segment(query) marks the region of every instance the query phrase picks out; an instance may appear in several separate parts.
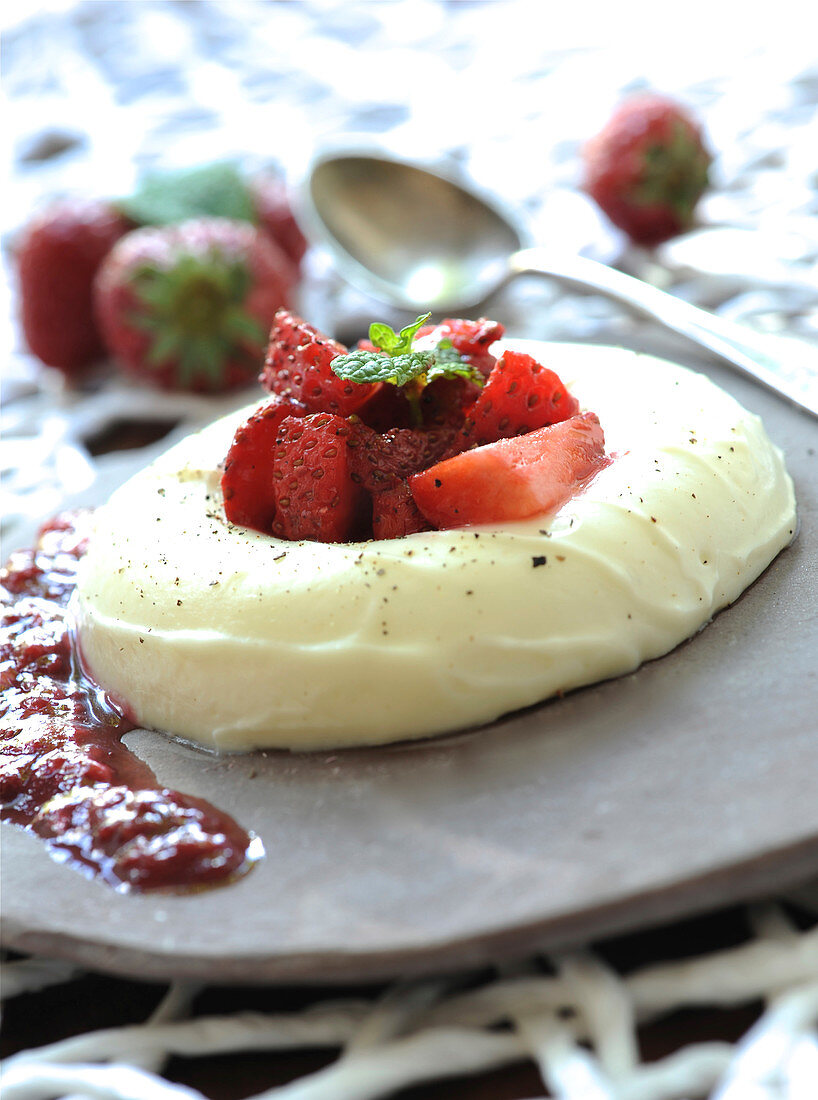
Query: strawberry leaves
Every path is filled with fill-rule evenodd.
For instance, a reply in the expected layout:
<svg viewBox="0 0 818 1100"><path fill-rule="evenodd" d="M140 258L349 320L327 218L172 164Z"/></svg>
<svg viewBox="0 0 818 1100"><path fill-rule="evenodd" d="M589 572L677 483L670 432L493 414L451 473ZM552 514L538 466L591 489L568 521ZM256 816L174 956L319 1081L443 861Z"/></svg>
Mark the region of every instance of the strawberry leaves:
<svg viewBox="0 0 818 1100"><path fill-rule="evenodd" d="M116 204L118 210L139 225L169 225L204 216L219 217L256 223L257 217L250 190L236 166L226 161L172 172L151 173L143 177L133 195L119 200Z"/></svg>
<svg viewBox="0 0 818 1100"><path fill-rule="evenodd" d="M214 254L202 256L182 254L169 269L148 263L141 265L132 273L131 284L138 307L130 315L130 322L149 336L146 360L148 367L158 369L170 361L175 362L179 385L187 386L204 376L215 388L223 374L226 361L240 350L262 346L265 334L260 322L246 310L245 304L251 285L251 277L247 265L241 262L228 262Z"/></svg>

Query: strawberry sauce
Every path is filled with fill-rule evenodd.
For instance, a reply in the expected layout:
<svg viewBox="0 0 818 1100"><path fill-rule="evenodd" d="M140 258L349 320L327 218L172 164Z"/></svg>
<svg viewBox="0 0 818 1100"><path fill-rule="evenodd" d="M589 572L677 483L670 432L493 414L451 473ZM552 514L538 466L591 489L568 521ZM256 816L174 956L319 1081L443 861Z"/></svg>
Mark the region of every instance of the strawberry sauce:
<svg viewBox="0 0 818 1100"><path fill-rule="evenodd" d="M134 728L103 692L81 675L68 605L76 585L77 566L87 544L88 513L63 514L42 529L36 548L15 553L0 574L0 687L0 817L44 838L55 858L69 862L121 890L187 889L226 883L246 872L257 858L258 842L230 817L201 799L162 788L149 768L121 744L122 736Z"/></svg>

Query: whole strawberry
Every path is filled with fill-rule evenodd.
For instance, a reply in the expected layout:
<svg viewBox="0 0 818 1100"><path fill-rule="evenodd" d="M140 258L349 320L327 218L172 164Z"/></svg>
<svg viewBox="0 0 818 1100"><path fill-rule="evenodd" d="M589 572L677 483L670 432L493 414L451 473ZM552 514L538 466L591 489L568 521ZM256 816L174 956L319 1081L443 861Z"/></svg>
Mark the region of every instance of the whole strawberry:
<svg viewBox="0 0 818 1100"><path fill-rule="evenodd" d="M120 365L162 388L207 392L225 391L255 380L263 360L268 332L277 309L288 304L296 273L290 260L266 235L249 224L228 219L204 217L174 225L141 228L126 235L114 247L97 274L95 293L97 318L108 349Z"/></svg>
<svg viewBox="0 0 818 1100"><path fill-rule="evenodd" d="M283 250L298 268L307 247L307 243L293 215L285 182L279 175L269 170L249 176L232 162L215 162L181 169L148 173L141 180L133 193L118 200L118 207L138 225L168 225L202 217L224 217L257 225Z"/></svg>
<svg viewBox="0 0 818 1100"><path fill-rule="evenodd" d="M584 172L583 187L612 222L626 233L636 243L647 246L656 245L690 228L697 203L708 185L708 174L712 158L704 143L700 127L680 105L665 97L653 94L643 94L624 101L597 136L590 140L583 150Z"/></svg>
<svg viewBox="0 0 818 1100"><path fill-rule="evenodd" d="M293 214L286 185L277 175L261 174L250 181L249 186L250 194L259 227L269 234L272 238L287 254L295 264L299 265L307 249L307 242Z"/></svg>
<svg viewBox="0 0 818 1100"><path fill-rule="evenodd" d="M95 320L93 305L93 281L100 264L118 239L129 230L129 222L103 200L66 198L46 207L25 227L14 250L19 281L21 320L26 343L33 354L46 364L73 376L105 355L105 348Z"/></svg>

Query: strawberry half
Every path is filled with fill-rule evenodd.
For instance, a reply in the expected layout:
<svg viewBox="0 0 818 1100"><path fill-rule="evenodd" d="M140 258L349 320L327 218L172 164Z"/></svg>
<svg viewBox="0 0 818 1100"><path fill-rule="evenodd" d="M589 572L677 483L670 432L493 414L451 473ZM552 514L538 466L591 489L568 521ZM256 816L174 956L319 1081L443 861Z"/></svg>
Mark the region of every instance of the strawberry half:
<svg viewBox="0 0 818 1100"><path fill-rule="evenodd" d="M279 426L273 460L275 507L273 532L278 538L330 542L348 542L363 531L368 517L368 497L364 490L352 480L348 443L351 425L343 418L325 412L299 417L284 417Z"/></svg>
<svg viewBox="0 0 818 1100"><path fill-rule="evenodd" d="M299 317L285 309L276 313L270 336L265 364L259 380L265 389L301 402L312 412L325 412L340 416L351 416L380 389L378 384L359 384L340 378L332 371L330 364L334 358L346 354L347 350L343 345L325 336Z"/></svg>
<svg viewBox="0 0 818 1100"><path fill-rule="evenodd" d="M142 228L126 235L115 246L96 275L96 311L106 344L120 365L162 388L215 392L242 386L256 376L263 358L266 334L277 309L287 303L295 278L294 266L266 235L246 223L210 217L167 226Z"/></svg>
<svg viewBox="0 0 818 1100"><path fill-rule="evenodd" d="M226 517L232 523L254 529L266 534L271 534L276 507L273 472L273 458L279 427L286 417L300 417L305 415L306 409L294 402L274 396L254 412L237 430L225 460L221 483Z"/></svg>
<svg viewBox="0 0 818 1100"><path fill-rule="evenodd" d="M433 333L435 342L448 340L459 354L479 370L484 376L488 376L496 360L488 350L493 343L502 338L505 330L503 325L487 318L480 318L476 320L446 318L437 326L424 326L418 333L419 338Z"/></svg>
<svg viewBox="0 0 818 1100"><path fill-rule="evenodd" d="M463 432L467 445L491 443L497 440L517 436L566 419L578 413L579 403L569 392L556 374L525 353L507 351L496 363L476 401L469 411Z"/></svg>
<svg viewBox="0 0 818 1100"><path fill-rule="evenodd" d="M585 413L553 425L541 428L527 435L502 440L461 453L411 477L409 483L412 494L422 514L439 530L478 524L490 524L525 519L537 514L554 512L581 489L609 461L604 454L604 436L597 417L591 413Z"/></svg>
<svg viewBox="0 0 818 1100"><path fill-rule="evenodd" d="M451 450L456 434L453 430L396 428L380 435L363 424L355 424L349 442L353 479L370 493L377 493L440 461Z"/></svg>
<svg viewBox="0 0 818 1100"><path fill-rule="evenodd" d="M375 539L393 539L431 529L431 525L421 513L415 501L407 482L403 480L396 483L393 487L374 494L372 498L372 532Z"/></svg>

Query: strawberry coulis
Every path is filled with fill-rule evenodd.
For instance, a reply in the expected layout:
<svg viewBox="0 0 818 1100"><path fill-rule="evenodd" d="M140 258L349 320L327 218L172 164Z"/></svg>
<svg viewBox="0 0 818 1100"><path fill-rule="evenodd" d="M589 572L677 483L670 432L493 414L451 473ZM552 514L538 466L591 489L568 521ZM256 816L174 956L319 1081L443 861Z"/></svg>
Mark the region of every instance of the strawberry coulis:
<svg viewBox="0 0 818 1100"><path fill-rule="evenodd" d="M158 889L187 890L230 882L247 871L258 857L259 842L233 819L204 800L161 787L152 771L121 743L124 735L135 727L118 706L81 671L69 602L76 588L77 566L86 546L87 513L62 514L42 529L36 548L14 554L0 574L0 686L0 817L44 839L55 859L72 863L90 876L97 876L121 891Z"/></svg>

